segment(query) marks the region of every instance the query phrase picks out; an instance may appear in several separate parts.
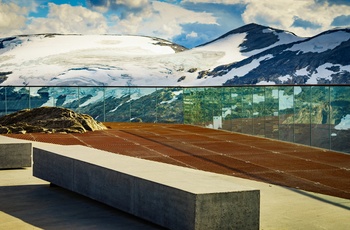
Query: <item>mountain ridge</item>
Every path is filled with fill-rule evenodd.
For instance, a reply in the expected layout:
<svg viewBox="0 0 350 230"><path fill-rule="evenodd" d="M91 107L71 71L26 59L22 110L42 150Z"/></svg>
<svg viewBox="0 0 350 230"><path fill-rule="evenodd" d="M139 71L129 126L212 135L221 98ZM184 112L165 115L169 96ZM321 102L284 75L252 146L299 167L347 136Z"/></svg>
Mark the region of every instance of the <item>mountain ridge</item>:
<svg viewBox="0 0 350 230"><path fill-rule="evenodd" d="M350 49L350 29L340 29L338 30L327 31L311 38L275 47L251 57L244 61L249 62L271 55L271 57L262 60L261 64L252 70L240 79L237 77L232 78L223 84L225 85L246 84L255 84L259 82L259 77L263 72L265 79L263 80L272 81L278 84L349 84L350 57L349 53ZM325 42L325 44L319 43L317 44L320 46L314 45L314 50L305 48L304 50L300 49L291 49L295 46L303 46L304 43L312 42L319 37L323 41L322 36L345 31L347 34L347 40L341 42L333 47L327 48L329 42ZM234 64L225 69L233 70L237 65ZM329 73L323 74L327 69L330 69ZM241 66L247 65L246 63L242 62ZM323 49L321 53L316 49ZM286 80L281 80L284 78L290 78Z"/></svg>
<svg viewBox="0 0 350 230"><path fill-rule="evenodd" d="M0 86L12 85L45 86L55 85L98 86L208 86L265 84L271 85L280 84L350 84L350 28L337 28L325 31L315 36L308 38L299 37L291 32L251 23L230 31L211 41L190 49L163 39L144 36L124 35L73 35L51 34L23 35L4 38L0 39Z"/></svg>

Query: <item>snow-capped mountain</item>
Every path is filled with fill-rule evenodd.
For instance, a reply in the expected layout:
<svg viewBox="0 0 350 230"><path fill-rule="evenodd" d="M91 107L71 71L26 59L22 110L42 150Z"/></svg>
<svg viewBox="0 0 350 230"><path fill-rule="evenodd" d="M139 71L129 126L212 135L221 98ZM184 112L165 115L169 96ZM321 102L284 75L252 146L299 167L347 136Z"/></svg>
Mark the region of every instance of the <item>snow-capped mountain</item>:
<svg viewBox="0 0 350 230"><path fill-rule="evenodd" d="M320 34L314 37L287 44L276 46L245 59L240 62L216 67L213 71L209 72L207 78L215 79L217 76L224 85L261 84L350 84L350 29L334 29Z"/></svg>
<svg viewBox="0 0 350 230"><path fill-rule="evenodd" d="M240 61L246 58L264 51L279 45L287 44L305 39L301 38L292 33L281 30L276 29L255 24L249 24L236 29L231 31L208 43L204 44L200 46L202 50L206 50L217 51L225 52L233 56L227 58L228 63ZM235 52L231 52L234 48ZM232 50L229 53L228 50Z"/></svg>
<svg viewBox="0 0 350 230"><path fill-rule="evenodd" d="M336 29L328 31L311 38L301 38L289 32L255 24L250 24L229 32L210 42L189 50L181 46L162 39L139 36L105 35L68 35L50 34L17 36L0 39L0 85L7 85L20 86L24 85L35 86L54 85L107 86L207 86L257 84L311 84L328 83L339 84L350 83L350 29Z"/></svg>
<svg viewBox="0 0 350 230"><path fill-rule="evenodd" d="M5 80L2 85L122 85L133 84L133 80L137 81L148 78L149 84L153 84L156 79L152 79L152 74L157 73L161 74L168 70L156 61L160 58L183 50L184 48L180 46L161 39L136 36L87 35L60 35L47 34L43 35L21 36L1 40L2 49L0 51L0 70Z"/></svg>

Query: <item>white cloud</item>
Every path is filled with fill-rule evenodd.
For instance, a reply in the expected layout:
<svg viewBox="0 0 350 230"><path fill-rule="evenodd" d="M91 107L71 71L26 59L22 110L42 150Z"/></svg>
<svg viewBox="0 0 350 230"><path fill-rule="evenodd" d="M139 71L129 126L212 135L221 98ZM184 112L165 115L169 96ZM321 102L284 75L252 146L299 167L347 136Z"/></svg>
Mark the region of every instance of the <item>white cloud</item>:
<svg viewBox="0 0 350 230"><path fill-rule="evenodd" d="M300 36L311 36L321 32L332 28L331 24L334 18L341 15L350 15L350 6L338 5L330 5L326 2L322 3L317 3L313 0L276 0L272 1L256 0L246 1L246 2L247 6L245 11L242 15L243 21L246 23L253 23L251 22L259 23L274 27L291 31ZM316 25L315 28L296 27L292 26L296 17Z"/></svg>
<svg viewBox="0 0 350 230"><path fill-rule="evenodd" d="M197 23L200 24L217 24L217 19L212 14L204 12L196 12L189 10L183 8L176 5L169 4L162 2L154 2L153 5L154 8L158 13L146 24L150 27L152 27L152 31L157 35L169 39L173 37L182 33L183 32L182 27L183 24Z"/></svg>
<svg viewBox="0 0 350 230"><path fill-rule="evenodd" d="M108 29L107 23L105 17L101 13L95 12L83 7L79 6L75 7L67 4L57 5L53 3L49 3L49 12L46 18L33 18L31 23L27 27L25 30L25 33L71 33L94 34L99 34L106 33Z"/></svg>
<svg viewBox="0 0 350 230"><path fill-rule="evenodd" d="M247 1L248 0L186 0L182 2L202 3L206 3L223 4L241 4Z"/></svg>
<svg viewBox="0 0 350 230"><path fill-rule="evenodd" d="M204 12L196 12L189 10L183 8L179 6L163 2L154 1L151 6L153 6L148 11L144 11L143 14L130 14L125 18L118 21L114 29L120 33L129 34L140 34L160 37L166 39L170 39L182 33L183 32L182 27L183 24L193 23L206 24L217 24L216 18L212 14Z"/></svg>
<svg viewBox="0 0 350 230"><path fill-rule="evenodd" d="M350 15L350 6L343 4L329 4L330 1L308 0L228 0L187 0L183 2L200 3L211 3L232 5L237 4L245 5L246 7L242 15L243 22L246 24L251 23L256 23L290 31L295 33L300 36L312 36L332 28L331 24L336 17L344 15ZM296 18L315 26L310 27L304 26L297 26L293 25Z"/></svg>
<svg viewBox="0 0 350 230"><path fill-rule="evenodd" d="M344 5L330 4L324 0L207 0L185 0L181 1L169 0L164 2L148 0L86 0L90 9L79 6L74 7L67 4L59 5L48 3L49 13L45 18L28 18L29 12L36 12L38 2L44 2L44 0L31 1L25 0L0 0L0 36L6 36L27 33L43 33L47 32L62 33L77 33L92 34L109 33L132 34L155 36L167 39L171 39L184 33L184 24L197 24L216 25L223 30L230 29L228 25L218 25L220 21L224 21L227 14L218 14L217 10L228 5L241 5L238 9L243 10L242 19L239 23L256 23L290 31L300 36L311 36L332 28L334 18L344 15L350 15L350 5ZM201 7L190 8L201 3L217 4L215 12L211 13L211 9L207 8L205 12L198 12ZM190 39L202 36L199 28L194 32L189 33L186 37ZM302 27L303 23L310 27ZM299 26L294 22L298 19Z"/></svg>
<svg viewBox="0 0 350 230"><path fill-rule="evenodd" d="M87 0L87 4L91 7L101 12L106 12L110 10L116 11L124 8L131 12L143 11L144 9L149 7L151 5L151 1L149 0Z"/></svg>
<svg viewBox="0 0 350 230"><path fill-rule="evenodd" d="M26 7L22 7L12 2L8 3L4 3L0 0L0 35L5 36L10 36L21 33L21 29L25 26L26 21L26 17L29 11L30 10Z"/></svg>
<svg viewBox="0 0 350 230"><path fill-rule="evenodd" d="M186 35L186 38L194 38L198 37L198 34L196 32L192 31L192 32Z"/></svg>
<svg viewBox="0 0 350 230"><path fill-rule="evenodd" d="M149 17L149 16L148 12L143 12L143 14L136 14L132 13L127 15L123 20L116 16L111 18L115 18L114 19L115 26L109 29L110 33L130 34L132 35L139 34L140 34L140 28L142 27L143 21L145 18Z"/></svg>
<svg viewBox="0 0 350 230"><path fill-rule="evenodd" d="M148 0L116 0L118 1L114 1L118 4L124 5L129 7L130 8L139 8L149 4L150 1Z"/></svg>

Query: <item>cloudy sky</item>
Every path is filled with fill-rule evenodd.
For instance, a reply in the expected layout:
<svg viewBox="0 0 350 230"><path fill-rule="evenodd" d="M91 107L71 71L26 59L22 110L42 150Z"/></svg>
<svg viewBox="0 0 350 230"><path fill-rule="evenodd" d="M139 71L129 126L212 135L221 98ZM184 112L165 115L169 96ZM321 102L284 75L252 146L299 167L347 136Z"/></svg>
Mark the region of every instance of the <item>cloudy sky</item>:
<svg viewBox="0 0 350 230"><path fill-rule="evenodd" d="M350 27L350 0L152 0L43 0L0 0L0 37L22 34L51 33L107 34L126 34L155 36L176 42L187 47L192 47L210 41L231 30L249 23L256 23L290 31L300 36L306 37L315 35L323 31L336 27Z"/></svg>

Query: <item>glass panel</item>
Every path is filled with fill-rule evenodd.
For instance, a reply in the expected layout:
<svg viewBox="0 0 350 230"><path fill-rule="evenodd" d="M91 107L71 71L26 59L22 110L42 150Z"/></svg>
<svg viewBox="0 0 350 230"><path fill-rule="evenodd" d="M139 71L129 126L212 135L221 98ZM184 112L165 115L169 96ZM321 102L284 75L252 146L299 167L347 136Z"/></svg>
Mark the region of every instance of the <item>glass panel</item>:
<svg viewBox="0 0 350 230"><path fill-rule="evenodd" d="M251 134L253 134L253 88L251 87L243 87L241 88L242 98L242 133Z"/></svg>
<svg viewBox="0 0 350 230"><path fill-rule="evenodd" d="M294 91L294 87L279 87L279 139L285 141L294 142Z"/></svg>
<svg viewBox="0 0 350 230"><path fill-rule="evenodd" d="M50 100L50 96L49 87L31 87L29 88L30 94L30 108L36 108L44 106L53 106L53 102L54 101Z"/></svg>
<svg viewBox="0 0 350 230"><path fill-rule="evenodd" d="M106 88L105 91L105 99L104 103L105 111L105 120L109 122L129 122L130 120L130 104L131 106L130 99L130 89L128 88Z"/></svg>
<svg viewBox="0 0 350 230"><path fill-rule="evenodd" d="M3 116L7 114L7 106L6 95L7 87L1 87L0 90L0 116Z"/></svg>
<svg viewBox="0 0 350 230"><path fill-rule="evenodd" d="M51 95L53 99L53 105L57 107L61 107L71 109L75 111L77 111L79 107L79 88L77 87L50 87L50 95Z"/></svg>
<svg viewBox="0 0 350 230"><path fill-rule="evenodd" d="M331 104L331 128L330 132L331 140L331 149L333 150L345 152L350 154L350 94L350 86L332 86L331 89L331 100L330 98Z"/></svg>
<svg viewBox="0 0 350 230"><path fill-rule="evenodd" d="M231 88L229 87L225 87L223 88L222 89L222 129L230 131L232 131L232 117L233 113L232 109L231 90Z"/></svg>
<svg viewBox="0 0 350 230"><path fill-rule="evenodd" d="M27 87L9 87L6 89L7 109L7 114L8 114L24 109L28 109L29 107L29 88Z"/></svg>
<svg viewBox="0 0 350 230"><path fill-rule="evenodd" d="M278 87L266 87L265 90L265 110L264 114L265 118L265 137L269 138L278 139L279 139L279 97L278 93L279 93Z"/></svg>
<svg viewBox="0 0 350 230"><path fill-rule="evenodd" d="M221 129L222 127L222 118L221 99L222 95L221 94L221 88L205 88L204 93L204 97L202 101L202 111L204 118L204 125L207 127L217 129Z"/></svg>
<svg viewBox="0 0 350 230"><path fill-rule="evenodd" d="M156 109L156 103L157 105L156 96L156 88L131 88L130 90L131 102L131 116L130 121L133 122L143 122L150 123L157 122Z"/></svg>
<svg viewBox="0 0 350 230"><path fill-rule="evenodd" d="M105 121L105 88L101 87L80 87L79 90L79 100L75 102L79 104L73 106L73 107L77 107L77 111L81 113L90 115L91 116L96 120L101 122Z"/></svg>
<svg viewBox="0 0 350 230"><path fill-rule="evenodd" d="M243 95L244 88L238 87L232 87L231 90L231 107L232 127L232 131L237 132L244 132L242 131L243 111L243 98L242 93Z"/></svg>
<svg viewBox="0 0 350 230"><path fill-rule="evenodd" d="M265 135L265 87L254 87L253 90L253 98L252 96L253 104L253 111L252 115L253 119L253 135L260 136L264 137Z"/></svg>
<svg viewBox="0 0 350 230"><path fill-rule="evenodd" d="M183 123L184 121L183 108L183 89L179 88L165 88L163 89L159 89L156 91L157 95L156 99L157 103L157 122L162 123Z"/></svg>
<svg viewBox="0 0 350 230"><path fill-rule="evenodd" d="M294 89L294 124L295 122L294 131L294 137L295 143L303 144L306 145L310 145L311 143L311 87L309 86L295 86Z"/></svg>
<svg viewBox="0 0 350 230"><path fill-rule="evenodd" d="M330 95L328 86L315 86L311 88L312 101L311 106L311 145L317 147L329 149L330 147L330 141L329 134L330 130L329 123L330 116L329 111L330 111L329 106L329 99Z"/></svg>
<svg viewBox="0 0 350 230"><path fill-rule="evenodd" d="M350 86L286 86L281 87L273 86L265 87L217 87L195 88L165 88L73 87L0 87L0 116L23 109L44 106L58 106L72 109L78 112L88 114L100 121L127 122L139 122L182 123L199 125L256 135L325 148L330 148L334 150L350 153L350 90Z"/></svg>
<svg viewBox="0 0 350 230"><path fill-rule="evenodd" d="M201 108L202 102L202 97L204 90L203 88L185 88L184 91L184 97L183 101L184 111L184 120L185 124L202 125L203 125L203 119L202 106Z"/></svg>

